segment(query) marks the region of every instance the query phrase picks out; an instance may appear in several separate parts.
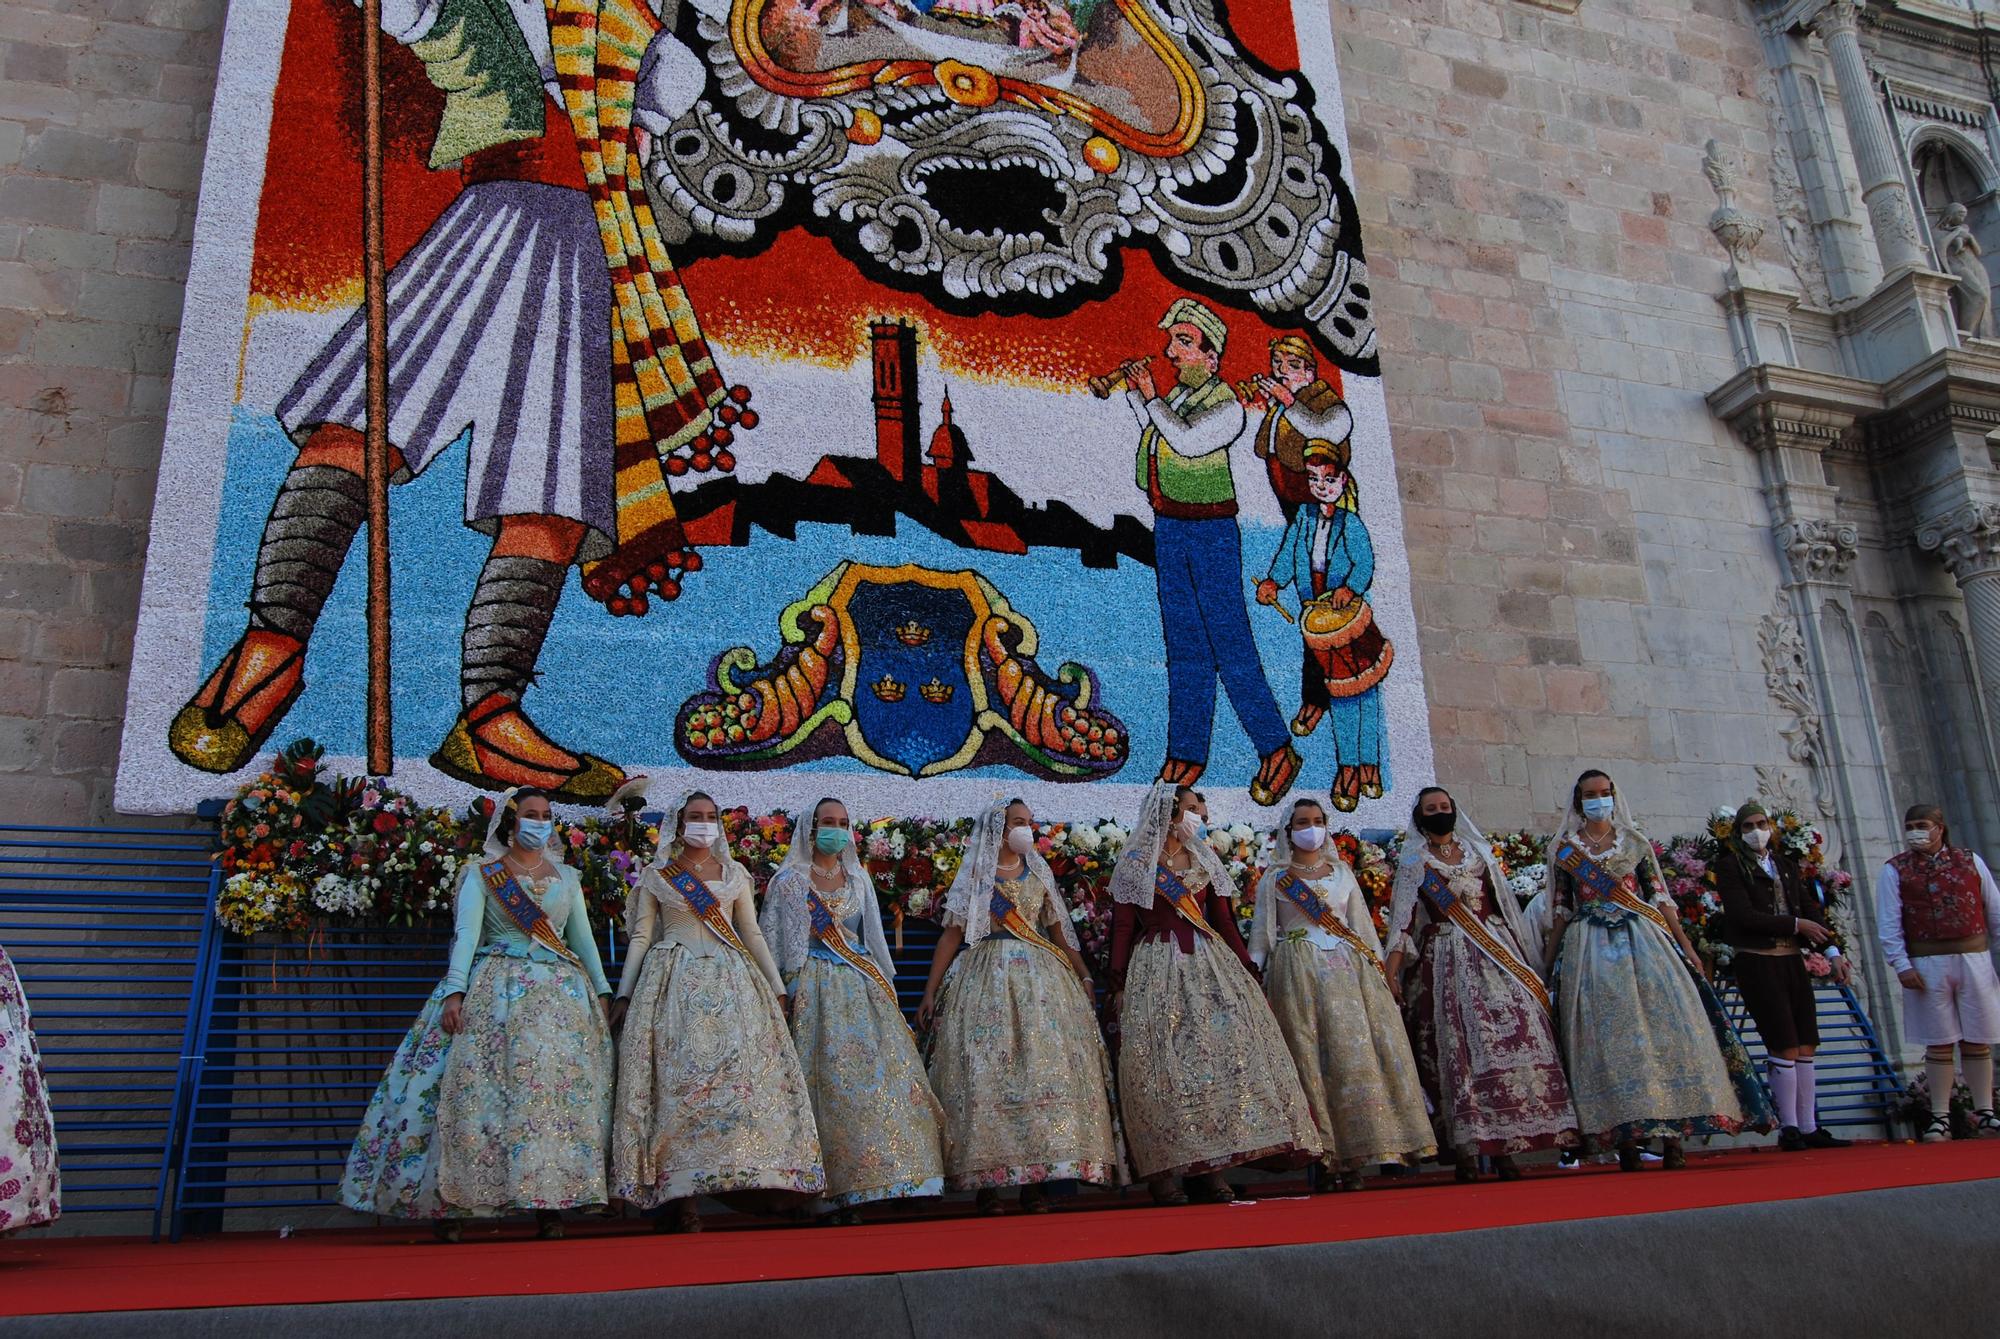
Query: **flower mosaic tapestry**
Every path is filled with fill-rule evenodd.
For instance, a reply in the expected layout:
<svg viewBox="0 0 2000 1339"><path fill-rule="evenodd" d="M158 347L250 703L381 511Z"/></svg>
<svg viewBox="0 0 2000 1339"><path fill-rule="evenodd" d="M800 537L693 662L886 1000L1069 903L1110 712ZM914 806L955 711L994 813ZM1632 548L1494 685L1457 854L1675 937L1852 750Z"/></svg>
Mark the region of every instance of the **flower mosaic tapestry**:
<svg viewBox="0 0 2000 1339"><path fill-rule="evenodd" d="M1005 791L1069 818L1127 811L1157 775L1200 781L1219 818L1251 818L1296 789L1328 794L1353 825L1393 826L1432 765L1375 321L1327 11L1301 0L383 0L373 42L351 0L235 0L230 8L145 585L116 799L129 812L176 812L237 792L287 739L313 738L351 775L372 770L424 805L532 783L573 805L601 805L631 776L702 784L763 814L838 792L867 813L965 813Z"/></svg>

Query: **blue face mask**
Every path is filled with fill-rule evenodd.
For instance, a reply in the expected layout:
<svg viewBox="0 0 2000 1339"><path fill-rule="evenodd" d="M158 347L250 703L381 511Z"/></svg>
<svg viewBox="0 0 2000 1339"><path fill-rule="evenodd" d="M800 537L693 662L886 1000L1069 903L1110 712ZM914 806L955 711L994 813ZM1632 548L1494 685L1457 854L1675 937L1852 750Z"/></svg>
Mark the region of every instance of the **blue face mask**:
<svg viewBox="0 0 2000 1339"><path fill-rule="evenodd" d="M541 850L553 834L555 824L552 819L523 819L517 821L516 842L522 847L532 850Z"/></svg>
<svg viewBox="0 0 2000 1339"><path fill-rule="evenodd" d="M814 846L819 852L831 855L845 850L851 844L851 831L845 827L821 827L814 834Z"/></svg>
<svg viewBox="0 0 2000 1339"><path fill-rule="evenodd" d="M1587 819L1594 821L1605 821L1611 818L1615 810L1615 797L1609 796L1585 797L1581 803L1582 812Z"/></svg>

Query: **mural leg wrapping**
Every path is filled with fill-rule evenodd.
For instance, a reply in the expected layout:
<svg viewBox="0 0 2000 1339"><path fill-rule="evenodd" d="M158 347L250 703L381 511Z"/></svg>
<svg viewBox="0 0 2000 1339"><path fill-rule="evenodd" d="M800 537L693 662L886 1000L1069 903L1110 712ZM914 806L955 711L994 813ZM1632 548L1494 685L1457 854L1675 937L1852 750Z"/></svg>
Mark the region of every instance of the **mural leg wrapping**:
<svg viewBox="0 0 2000 1339"><path fill-rule="evenodd" d="M264 527L250 599L248 629L195 696L181 710L170 729L170 746L180 759L207 772L228 773L248 763L302 691L305 648L350 547L367 514L360 473L336 464L295 463L278 493Z"/></svg>

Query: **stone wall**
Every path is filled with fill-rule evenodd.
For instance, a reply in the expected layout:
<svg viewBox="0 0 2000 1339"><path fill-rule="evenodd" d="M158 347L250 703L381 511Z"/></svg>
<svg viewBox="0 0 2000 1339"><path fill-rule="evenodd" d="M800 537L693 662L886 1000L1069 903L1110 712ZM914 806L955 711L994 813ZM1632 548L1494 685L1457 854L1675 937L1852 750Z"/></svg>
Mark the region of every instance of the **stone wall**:
<svg viewBox="0 0 2000 1339"><path fill-rule="evenodd" d="M11 0L0 8L0 812L13 821L110 818L113 771L203 149L220 45L224 0Z"/></svg>
<svg viewBox="0 0 2000 1339"><path fill-rule="evenodd" d="M1746 208L1765 208L1769 134L1756 76L1763 64L1743 5L1734 1L1586 3L1572 16L1513 0L1339 0L1332 8L1371 262L1379 277L1386 367L1441 776L1489 828L1550 821L1582 763L1621 771L1643 818L1659 832L1690 829L1717 803L1755 790L1758 767L1785 759L1757 639L1759 619L1775 606L1779 575L1753 459L1710 414L1702 396L1734 372L1728 333L1715 299L1725 260L1705 224L1715 201L1700 168L1708 139L1738 149L1750 165Z"/></svg>
<svg viewBox="0 0 2000 1339"><path fill-rule="evenodd" d="M1704 225L1713 201L1699 165L1709 137L1745 152L1751 209L1760 209L1768 135L1755 40L1738 0L1591 2L1570 16L1513 0L1337 0L1331 7L1380 318L1441 775L1490 828L1549 818L1582 760L1618 766L1651 825L1673 831L1756 784L1755 766L1783 758L1757 643L1757 622L1774 601L1777 572L1752 460L1710 416L1700 397L1730 374L1728 337L1714 299L1724 261ZM108 817L111 771L224 0L17 0L0 10L0 812L29 816Z"/></svg>

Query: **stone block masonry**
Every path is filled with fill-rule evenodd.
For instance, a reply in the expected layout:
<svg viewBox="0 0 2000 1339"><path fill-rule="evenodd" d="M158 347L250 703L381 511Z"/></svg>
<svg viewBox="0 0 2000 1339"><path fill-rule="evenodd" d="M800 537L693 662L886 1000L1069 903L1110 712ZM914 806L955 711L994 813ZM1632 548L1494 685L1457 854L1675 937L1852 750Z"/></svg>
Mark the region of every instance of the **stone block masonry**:
<svg viewBox="0 0 2000 1339"><path fill-rule="evenodd" d="M219 0L12 0L0 8L0 813L9 821L102 821L111 817L112 778L186 262L226 4Z"/></svg>
<svg viewBox="0 0 2000 1339"><path fill-rule="evenodd" d="M1711 137L1760 162L1767 152L1767 113L1757 95L1758 41L1741 8L1647 0L1617 5L1529 6L1518 0L1336 0L1332 8L1369 258L1379 282L1385 377L1395 427L1441 777L1489 829L1550 822L1581 765L1605 766L1620 778L1653 831L1689 829L1718 801L1756 789L1756 765L1784 758L1759 665L1736 660L1774 596L1778 573L1752 462L1708 412L1702 395L1731 371L1729 339L1716 301L1724 260L1704 226L1712 201L1701 173L1702 147ZM1688 689L1695 674L1723 691L1711 705Z"/></svg>

